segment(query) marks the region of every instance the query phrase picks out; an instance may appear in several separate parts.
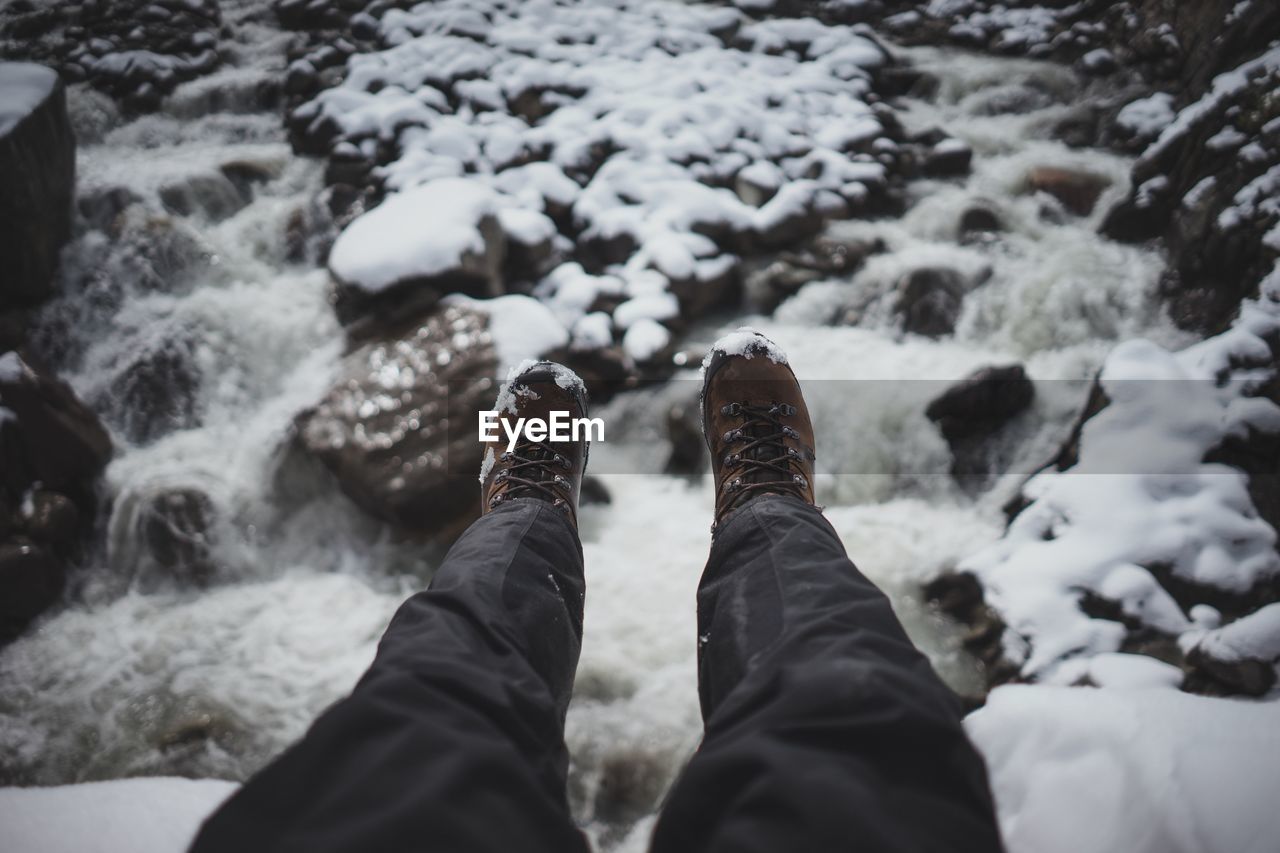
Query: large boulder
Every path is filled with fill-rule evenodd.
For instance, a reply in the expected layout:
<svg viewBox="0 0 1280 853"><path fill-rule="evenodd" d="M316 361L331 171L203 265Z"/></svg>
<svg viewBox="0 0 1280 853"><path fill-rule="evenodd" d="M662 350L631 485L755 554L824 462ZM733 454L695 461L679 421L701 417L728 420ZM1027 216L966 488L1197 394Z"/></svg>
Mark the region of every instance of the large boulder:
<svg viewBox="0 0 1280 853"><path fill-rule="evenodd" d="M65 89L54 70L30 63L0 63L0 230L5 236L0 242L0 267L5 270L0 290L0 311L37 303L51 295L59 251L70 235L73 191L75 182L75 140L67 117Z"/></svg>
<svg viewBox="0 0 1280 853"><path fill-rule="evenodd" d="M94 414L84 406L66 384L30 366L15 351L0 355L0 643L13 638L58 598L65 581L67 561L74 559L92 525L96 479L112 455L111 439Z"/></svg>
<svg viewBox="0 0 1280 853"><path fill-rule="evenodd" d="M333 472L342 490L365 511L408 532L423 536L446 536L475 517L480 508L476 478L482 461L477 432L478 412L492 408L502 371L526 358L542 355L567 345L567 333L545 306L525 296L511 295L488 301L451 298L424 316L384 330L379 337L360 346L347 356L337 383L318 404L298 417L298 438L304 450Z"/></svg>
<svg viewBox="0 0 1280 853"><path fill-rule="evenodd" d="M952 451L952 474L964 484L969 484L969 478L976 477L978 486L999 467L994 439L1010 421L1029 407L1034 397L1034 386L1020 364L981 368L947 389L926 407L926 416L937 425Z"/></svg>

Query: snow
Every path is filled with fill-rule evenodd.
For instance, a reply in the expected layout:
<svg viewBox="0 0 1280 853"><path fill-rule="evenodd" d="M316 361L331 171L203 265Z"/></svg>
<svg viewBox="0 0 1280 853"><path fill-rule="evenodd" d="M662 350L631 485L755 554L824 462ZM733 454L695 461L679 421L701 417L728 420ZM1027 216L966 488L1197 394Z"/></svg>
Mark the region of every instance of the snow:
<svg viewBox="0 0 1280 853"><path fill-rule="evenodd" d="M1189 645L1199 648L1213 659L1228 662L1251 660L1275 663L1280 663L1280 603L1272 603L1219 629L1210 631L1192 641Z"/></svg>
<svg viewBox="0 0 1280 853"><path fill-rule="evenodd" d="M519 294L509 294L486 300L474 299L461 294L452 294L443 300L444 304L463 306L488 315L490 335L498 355L501 367L508 368L542 356L568 343L569 337L564 327L547 306L531 297Z"/></svg>
<svg viewBox="0 0 1280 853"><path fill-rule="evenodd" d="M17 352L10 351L0 356L0 382L7 383L15 383L21 380L28 369Z"/></svg>
<svg viewBox="0 0 1280 853"><path fill-rule="evenodd" d="M58 75L54 70L34 63L24 62L2 62L0 66L0 136L6 135L15 126L50 97L58 82Z"/></svg>
<svg viewBox="0 0 1280 853"><path fill-rule="evenodd" d="M486 250L486 241L480 229L484 219L496 215L498 208L498 195L486 185L462 179L444 178L390 196L379 206L357 218L338 237L330 255L329 266L339 280L368 292L381 291L399 283L441 275L464 266L467 256L482 255Z"/></svg>
<svg viewBox="0 0 1280 853"><path fill-rule="evenodd" d="M1209 850L1239 853L1269 853L1280 835L1280 814L1274 807L1274 793L1280 789L1280 702L1246 702L1192 696L1168 689L1093 689L1009 686L994 689L985 707L966 718L966 730L986 757L1004 839L1011 853L1074 853L1081 850L1123 850L1129 853L1192 853Z"/></svg>
<svg viewBox="0 0 1280 853"><path fill-rule="evenodd" d="M549 370L558 386L576 395L586 397L585 383L575 372L561 364L534 358L528 358L510 367L495 399L493 411L517 414L517 396L538 396L531 389L523 388L513 389L513 382L526 372L535 368ZM481 483L493 464L487 457L482 464Z"/></svg>
<svg viewBox="0 0 1280 853"><path fill-rule="evenodd" d="M232 782L156 777L41 788L0 788L0 826L6 853L182 853L187 848L204 818L239 787Z"/></svg>
<svg viewBox="0 0 1280 853"><path fill-rule="evenodd" d="M1132 101L1120 110L1115 119L1117 125L1127 131L1132 137L1142 140L1150 140L1155 138L1174 121L1176 114L1174 107L1174 96L1169 93L1159 92L1147 97Z"/></svg>
<svg viewBox="0 0 1280 853"><path fill-rule="evenodd" d="M1176 636L1198 631L1151 573L1149 567L1166 566L1179 578L1203 586L1239 593L1280 574L1276 531L1258 516L1248 493L1246 474L1226 466L1201 461L1228 436L1244 437L1250 429L1280 433L1280 406L1254 394L1276 371L1265 337L1280 332L1280 304L1265 284L1259 300L1246 300L1232 329L1175 353L1142 339L1122 343L1107 357L1099 381L1111 404L1084 425L1077 464L1072 469L1039 473L1023 487L1032 503L1011 522L1004 538L960 563L959 570L972 572L982 581L988 601L1006 621L1005 652L1026 678L1071 683L1078 673L1064 661L1118 650L1127 630L1118 622L1088 617L1076 603L1085 590L1115 602L1139 624Z"/></svg>
<svg viewBox="0 0 1280 853"><path fill-rule="evenodd" d="M650 360L670 343L671 334L664 326L652 319L642 318L629 327L623 337L622 344L624 350L634 361L639 362Z"/></svg>
<svg viewBox="0 0 1280 853"><path fill-rule="evenodd" d="M633 280L641 271L657 272L660 290L674 280L708 281L730 269L737 259L723 248L724 240L751 235L806 213L819 197L830 210L837 195L861 200L886 174L872 153L885 132L868 101L872 70L885 62L884 50L854 28L803 20L768 20L745 25L732 48L720 38L744 17L735 10L670 2L533 2L513 4L447 0L387 11L380 24L387 49L352 56L345 81L297 108L294 119L317 129L336 127L339 134L323 141L331 151L396 152L374 172L392 193L382 205L350 225L336 243L331 267L340 279L372 291L450 268L464 252L479 250L478 218L496 213L511 236L527 244L548 237L550 221L529 214L571 209L564 237L630 242L635 248L611 273ZM739 173L781 190L759 211L727 189ZM588 306L577 304L578 312L556 310L568 329ZM790 56L770 54L779 43L796 51Z"/></svg>
<svg viewBox="0 0 1280 853"><path fill-rule="evenodd" d="M788 364L787 354L771 340L758 331L750 327L743 326L715 340L702 365L703 372L708 367L714 354L719 353L731 356L739 356L750 359L757 355L763 355L776 364Z"/></svg>

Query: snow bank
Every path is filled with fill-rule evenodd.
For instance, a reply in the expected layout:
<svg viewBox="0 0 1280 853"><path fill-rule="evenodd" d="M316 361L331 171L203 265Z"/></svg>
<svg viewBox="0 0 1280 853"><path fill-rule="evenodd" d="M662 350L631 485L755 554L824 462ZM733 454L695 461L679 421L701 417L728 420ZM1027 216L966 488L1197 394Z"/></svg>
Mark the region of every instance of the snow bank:
<svg viewBox="0 0 1280 853"><path fill-rule="evenodd" d="M1258 516L1247 490L1247 476L1237 469L1201 461L1229 437L1244 438L1253 430L1269 434L1280 432L1280 407L1256 394L1277 371L1265 338L1280 333L1280 274L1263 284L1261 298L1246 301L1232 329L1174 354L1142 339L1121 344L1110 354L1098 379L1111 404L1084 425L1077 464L1066 471L1049 470L1034 477L1023 488L1032 503L1012 521L1004 537L958 565L981 579L988 601L1005 619L1004 654L1028 678L1070 683L1077 675L1074 666L1058 671L1065 660L1117 651L1127 632L1121 622L1090 617L1079 606L1085 593L1118 604L1126 617L1167 636L1198 635L1206 626L1194 625L1150 570L1159 567L1196 586L1242 594L1280 573L1276 531Z"/></svg>
<svg viewBox="0 0 1280 853"><path fill-rule="evenodd" d="M233 782L158 777L43 788L0 788L0 838L6 853L182 853L187 848L204 818L238 788Z"/></svg>
<svg viewBox="0 0 1280 853"><path fill-rule="evenodd" d="M1280 834L1280 813L1274 807L1275 792L1280 789L1280 702L1247 702L1199 697L1161 688L1132 690L1009 686L993 690L986 706L966 719L967 730L986 758L1001 825L1010 853L1075 853L1082 850L1122 850L1128 853L1196 853L1209 850L1254 853L1272 851Z"/></svg>

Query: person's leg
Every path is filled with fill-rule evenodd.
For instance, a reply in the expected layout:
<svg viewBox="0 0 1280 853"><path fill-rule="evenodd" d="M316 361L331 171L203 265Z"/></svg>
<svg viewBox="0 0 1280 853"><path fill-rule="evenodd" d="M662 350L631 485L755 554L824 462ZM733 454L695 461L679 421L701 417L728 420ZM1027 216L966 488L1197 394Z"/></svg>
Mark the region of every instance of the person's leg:
<svg viewBox="0 0 1280 853"><path fill-rule="evenodd" d="M698 595L700 693L707 727L704 742L673 790L655 829L653 851L880 851L999 850L1001 846L983 762L962 731L960 705L907 638L884 595L851 564L835 532L816 509L795 498L766 496L752 501L725 523L715 541Z"/></svg>
<svg viewBox="0 0 1280 853"><path fill-rule="evenodd" d="M584 596L582 552L576 529L576 499L585 461L584 445L532 443L486 461L482 491L486 513L455 543L427 589L405 601L388 627L373 663L350 696L323 713L303 739L252 779L205 822L191 849L195 853L294 852L303 853L401 853L420 849L451 853L586 853L588 845L571 820L566 793L567 756L563 728L580 649ZM538 392L513 395L518 415L550 406L585 413L585 393L540 364L514 380Z"/></svg>
<svg viewBox="0 0 1280 853"><path fill-rule="evenodd" d="M705 726L705 739L669 796L652 836L654 853L889 851L998 851L1001 845L983 761L962 730L960 704L908 639L885 596L851 563L835 531L813 504L813 431L798 383L777 346L757 334L742 329L716 343L705 374L703 413L717 484L716 533L698 594L699 687Z"/></svg>

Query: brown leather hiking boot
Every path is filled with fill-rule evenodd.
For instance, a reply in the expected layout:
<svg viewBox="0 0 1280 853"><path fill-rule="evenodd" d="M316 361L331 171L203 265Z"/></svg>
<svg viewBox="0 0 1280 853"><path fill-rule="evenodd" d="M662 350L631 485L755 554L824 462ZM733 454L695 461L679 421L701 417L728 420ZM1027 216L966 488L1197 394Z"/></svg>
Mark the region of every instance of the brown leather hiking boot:
<svg viewBox="0 0 1280 853"><path fill-rule="evenodd" d="M553 362L543 361L524 365L503 384L493 408L498 412L497 440L484 441L484 458L480 474L482 489L482 515L506 501L518 497L532 497L547 501L564 512L575 525L579 493L587 460L589 444L587 430L580 429L577 440L531 440L523 430L510 451L507 427L515 431L519 419L539 419L550 425L553 412L563 412L566 419L586 418L587 412L587 393L581 379L571 370Z"/></svg>
<svg viewBox="0 0 1280 853"><path fill-rule="evenodd" d="M701 406L704 434L711 456L717 492L713 533L729 513L760 494L780 494L798 497L811 505L816 503L813 482L814 433L799 384L779 347L758 332L744 327L716 341L704 362Z"/></svg>

